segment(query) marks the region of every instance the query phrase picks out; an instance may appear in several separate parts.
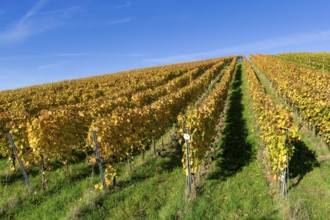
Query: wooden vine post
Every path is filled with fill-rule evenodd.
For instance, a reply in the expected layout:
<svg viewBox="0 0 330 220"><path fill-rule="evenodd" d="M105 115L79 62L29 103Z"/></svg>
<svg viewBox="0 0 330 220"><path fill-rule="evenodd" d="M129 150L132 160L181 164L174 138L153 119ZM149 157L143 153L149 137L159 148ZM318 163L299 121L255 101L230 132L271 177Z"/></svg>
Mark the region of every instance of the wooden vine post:
<svg viewBox="0 0 330 220"><path fill-rule="evenodd" d="M189 134L188 128L185 128L184 141L185 139L186 147L186 158L188 174L187 175L187 181L189 193L190 194L192 190L192 179L190 163L189 150L190 135Z"/></svg>
<svg viewBox="0 0 330 220"><path fill-rule="evenodd" d="M17 149L13 139L11 133L7 133L9 134L7 135L11 145L11 147L16 158L16 159L18 162L20 166L20 168L24 177L28 188L30 193L32 192L32 190L30 182L27 174L25 170L22 162L19 158L17 153Z"/></svg>
<svg viewBox="0 0 330 220"><path fill-rule="evenodd" d="M289 178L289 165L287 162L287 166L282 172L281 170L280 177L280 191L282 196L288 195L287 194L287 184L288 186L287 182ZM288 158L288 155L285 156Z"/></svg>
<svg viewBox="0 0 330 220"><path fill-rule="evenodd" d="M156 155L156 142L154 138L152 138L152 142L153 150L154 157L156 157L157 153Z"/></svg>
<svg viewBox="0 0 330 220"><path fill-rule="evenodd" d="M107 188L105 180L104 171L103 173L102 163L98 147L98 145L96 131L92 131L94 143L96 156L97 156L98 164L100 172L102 184L103 184L103 188L104 192L106 192Z"/></svg>

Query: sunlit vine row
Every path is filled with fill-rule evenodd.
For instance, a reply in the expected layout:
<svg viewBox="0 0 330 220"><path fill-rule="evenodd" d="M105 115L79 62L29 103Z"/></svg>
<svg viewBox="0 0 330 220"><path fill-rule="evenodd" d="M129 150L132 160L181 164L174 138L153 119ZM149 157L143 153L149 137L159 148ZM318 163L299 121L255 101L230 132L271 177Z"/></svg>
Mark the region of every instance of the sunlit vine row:
<svg viewBox="0 0 330 220"><path fill-rule="evenodd" d="M223 111L228 93L231 80L234 70L235 70L236 58L234 58L231 62L229 67L221 78L220 82L217 83L215 87L209 95L203 100L201 104L194 108L189 109L186 113L180 114L178 117L178 124L182 126L180 129L180 136L184 136L185 128L189 128L188 129L190 136L189 146L190 148L190 153L189 157L191 162L191 172L196 173L201 163L205 158L206 154L211 148L212 139L215 135L217 129L215 129L222 111ZM184 169L187 174L186 155L186 147L184 143L182 143L183 156L182 160Z"/></svg>
<svg viewBox="0 0 330 220"><path fill-rule="evenodd" d="M314 126L324 138L326 142L330 143L330 88L330 74L314 71L308 68L300 67L295 64L291 64L269 56L257 55L250 58L256 65L258 69L262 71L273 84L276 88L279 95L300 112L302 118L307 122L310 127Z"/></svg>
<svg viewBox="0 0 330 220"><path fill-rule="evenodd" d="M299 140L298 129L293 123L292 113L287 110L284 105L278 105L273 102L269 95L266 94L263 87L258 80L249 62L244 58L244 67L247 77L250 98L252 102L253 109L257 117L257 120L260 128L261 138L267 149L267 156L272 173L276 175L288 167L288 164L294 152L294 143Z"/></svg>
<svg viewBox="0 0 330 220"><path fill-rule="evenodd" d="M330 72L330 53L285 53L283 54L274 55L274 56L283 60L298 64L298 65L307 67L312 68L315 70L323 71L327 71Z"/></svg>
<svg viewBox="0 0 330 220"><path fill-rule="evenodd" d="M98 108L89 108L92 106L85 106L81 104L77 105L65 106L55 109L41 111L36 117L32 117L27 123L26 131L19 132L22 134L28 133L24 141L28 143L27 148L21 148L20 151L25 157L26 164L39 164L41 163L46 164L54 158L65 164L75 159L73 152L76 148L88 154L88 149L85 148L85 141L90 125L94 117L103 117L103 115L108 114L114 109L119 107L124 108L129 108L132 104L127 97L122 97L110 102L110 106L102 105ZM170 81L171 83L166 84L164 88L171 88L174 86L178 86L173 91L180 89L182 79L193 79L203 71L212 65L205 65L196 68L188 72L181 76ZM149 98L156 100L164 93L158 94L158 87L152 94L153 96ZM33 150L33 158L25 156L28 153L24 153L28 148ZM136 99L140 107L149 103L144 104L143 100ZM146 96L139 96L143 99ZM140 92L137 94L142 94L145 92ZM149 89L144 93L148 93Z"/></svg>
<svg viewBox="0 0 330 220"><path fill-rule="evenodd" d="M163 97L149 105L137 108L133 108L129 109L120 107L107 116L98 119L93 122L91 129L96 129L98 136L98 140L101 153L105 158L109 158L113 161L118 161L129 160L132 158L134 151L144 151L147 146L149 146L152 140L158 138L170 127L177 121L177 116L187 108L187 106L197 100L204 92L212 80L219 75L224 65L222 60L200 76L178 91L170 93L169 95ZM119 173L113 168L114 163L110 163L106 168L113 170L114 173ZM108 175L111 171L107 171Z"/></svg>
<svg viewBox="0 0 330 220"><path fill-rule="evenodd" d="M0 92L0 112L11 111L24 111L31 115L36 115L42 110L47 110L64 105L71 105L84 103L87 104L91 101L104 98L110 100L125 96L129 98L131 96L135 93L143 90L152 89L165 84L169 81L180 76L188 71L200 66L202 62L193 62L189 63L186 63L135 70L114 74L93 77L76 80L64 81L56 83L40 85L14 90L4 91ZM204 61L202 63L215 63L216 59Z"/></svg>

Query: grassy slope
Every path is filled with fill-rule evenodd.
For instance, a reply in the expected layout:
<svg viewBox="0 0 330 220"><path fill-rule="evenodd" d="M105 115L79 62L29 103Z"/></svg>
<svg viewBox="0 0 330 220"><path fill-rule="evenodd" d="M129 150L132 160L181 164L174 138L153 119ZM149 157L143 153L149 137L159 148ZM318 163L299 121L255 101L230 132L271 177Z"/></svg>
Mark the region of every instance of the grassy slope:
<svg viewBox="0 0 330 220"><path fill-rule="evenodd" d="M308 129L305 125L301 124L298 115L294 113L294 122L301 127L299 132L302 142L298 147L297 145L295 155L290 163L291 179L288 202L291 210L291 217L297 219L327 219L330 215L330 169L329 150L319 137L314 137L311 130ZM270 94L274 101L278 103L285 103L282 99L276 96L276 90L272 87L267 79L261 72L255 71L260 81L264 85L266 93Z"/></svg>
<svg viewBox="0 0 330 220"><path fill-rule="evenodd" d="M126 174L128 171L124 168L122 177L118 181L118 186L106 195L94 189L93 186L98 180L98 175L92 176L92 169L83 163L76 164L71 166L71 177L67 179L65 167L54 171L46 173L46 177L49 181L45 192L40 189L40 179L39 175L30 175L32 185L35 186L35 194L28 196L25 184L17 171L17 178L5 183L4 174L0 174L1 183L0 200L0 217L23 219L70 219L82 217L85 219L102 219L106 218L115 219L131 218L140 219L144 219L148 218L153 219L159 215L168 218L169 213L176 213L175 211L171 211L172 207L180 206L184 198L183 193L185 184L184 175L181 166L181 155L175 138L169 143L164 143L168 145L167 150L163 151L160 157L154 158L151 151L147 152L146 160L143 164L140 158L135 161L134 170L131 175ZM3 159L0 163L2 167L6 167ZM52 213L51 217L48 213Z"/></svg>
<svg viewBox="0 0 330 220"><path fill-rule="evenodd" d="M156 158L149 157L149 160L137 167L130 176L126 178L120 183L118 189L113 192L108 196L103 198L100 204L101 208L84 210L84 218L89 219L101 219L105 218L110 219L157 219L161 218L166 219L174 218L177 214L176 211L180 206L184 204L184 198L183 194L185 186L185 180L182 168L181 167L181 149L178 145L175 138L170 142L165 144L167 145L161 156Z"/></svg>
<svg viewBox="0 0 330 220"><path fill-rule="evenodd" d="M92 183L88 177L91 170L82 163L71 166L72 171L72 175L70 178L66 177L66 172L64 168L59 169L51 172L46 172L46 177L48 181L46 190L40 190L40 178L35 171L29 175L32 186L34 186L34 193L29 196L27 190L24 180L22 179L19 171L16 172L18 178L12 179L7 183L2 183L1 197L0 202L1 207L0 214L9 218L22 219L57 219L69 210L70 206L68 206L81 196L88 188L92 186ZM2 175L0 180L4 180ZM47 214L51 212L51 217Z"/></svg>
<svg viewBox="0 0 330 220"><path fill-rule="evenodd" d="M254 131L255 119L249 104L247 93L246 77L244 72L237 71L235 77L230 97L230 102L226 116L226 125L219 146L220 151L216 153L216 159L213 164L211 172L206 180L201 183L197 189L197 197L187 201L184 196L185 182L185 177L181 167L181 150L177 145L177 141L173 134L171 139L165 137L166 150L162 152L162 156L154 158L151 151L148 152L144 164L138 158L134 165L134 171L129 176L124 168L122 177L118 181L118 186L106 195L94 189L93 185L98 181L98 175L91 172L92 168L82 163L71 165L71 177L67 179L65 168L61 168L45 174L48 180L47 188L44 192L37 187L40 183L40 178L37 172L30 173L31 181L36 190L35 194L28 196L25 184L19 172L11 177L9 183L5 184L6 170L5 160L0 160L0 218L33 219L72 219L76 218L91 219L242 219L285 219L285 216L269 194L269 189L263 171L263 166L258 160L258 138ZM323 193L330 179L320 174L330 165L321 164L317 171L307 173L298 185L290 190L290 200L296 201L295 195L307 194L299 207L305 207L304 201L317 201L311 192L327 199L329 195ZM324 209L330 203L324 202L318 205ZM325 184L320 188L312 186L315 181L319 184ZM318 211L306 210L312 217ZM301 216L303 211L297 209Z"/></svg>

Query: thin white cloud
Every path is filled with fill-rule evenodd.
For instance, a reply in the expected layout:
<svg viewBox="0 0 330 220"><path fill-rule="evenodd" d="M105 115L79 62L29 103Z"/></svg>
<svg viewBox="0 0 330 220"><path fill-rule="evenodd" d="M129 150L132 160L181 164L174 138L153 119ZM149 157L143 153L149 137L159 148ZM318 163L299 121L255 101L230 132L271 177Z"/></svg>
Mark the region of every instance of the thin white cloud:
<svg viewBox="0 0 330 220"><path fill-rule="evenodd" d="M309 43L326 41L330 41L330 30L326 30L324 31L313 32L307 33L302 33L281 37L254 42L238 46L225 48L209 51L197 53L184 54L164 57L158 58L145 59L144 61L148 63L170 63L177 62L194 60L226 55L236 55L248 53L260 53L272 49L290 46L296 45L300 45Z"/></svg>
<svg viewBox="0 0 330 220"><path fill-rule="evenodd" d="M20 71L15 70L11 70L2 68L0 68L0 91L9 89L13 89L25 86L34 84L34 78L29 76L25 74Z"/></svg>
<svg viewBox="0 0 330 220"><path fill-rule="evenodd" d="M0 43L10 43L24 40L27 37L36 33L44 30L45 28L44 26L40 26L38 29L34 28L34 24L30 21L36 13L40 10L41 10L43 6L46 2L45 0L41 0L34 4L30 10L25 14L21 17L17 23L13 25L8 29L0 33Z"/></svg>
<svg viewBox="0 0 330 220"><path fill-rule="evenodd" d="M22 55L6 56L0 56L0 61L13 61L26 60L41 59L45 59L51 57L48 55L34 55L30 54L32 55Z"/></svg>
<svg viewBox="0 0 330 220"><path fill-rule="evenodd" d="M55 54L55 56L64 57L78 57L85 56L89 56L92 54L88 53L58 53L60 54Z"/></svg>
<svg viewBox="0 0 330 220"><path fill-rule="evenodd" d="M48 0L41 0L39 1L33 5L33 7L20 19L19 24L23 25L25 23L32 17L41 10L44 5L47 1Z"/></svg>
<svg viewBox="0 0 330 220"><path fill-rule="evenodd" d="M35 68L37 70L43 70L52 68L65 65L67 62L68 61L60 61L58 62L47 64L40 65Z"/></svg>
<svg viewBox="0 0 330 220"><path fill-rule="evenodd" d="M129 23L132 21L132 18L128 17L126 18L115 20L110 21L107 25L108 26L116 25L120 24L124 24Z"/></svg>
<svg viewBox="0 0 330 220"><path fill-rule="evenodd" d="M146 55L147 54L141 53L131 53L133 54L128 54L125 56L134 57L142 57Z"/></svg>
<svg viewBox="0 0 330 220"><path fill-rule="evenodd" d="M69 16L73 13L77 12L77 11L81 10L82 6L83 5L75 5L77 6L68 7L70 8L65 8L57 9L49 11L44 11L37 13L42 16L48 15L47 16L53 15L54 16L60 15L65 16Z"/></svg>
<svg viewBox="0 0 330 220"><path fill-rule="evenodd" d="M0 44L4 44L21 42L32 36L56 27L60 25L62 20L66 17L73 13L73 11L77 9L77 7L73 7L65 9L61 9L50 11L42 12L42 10L49 0L39 0L32 6L30 10L25 13L19 20L11 24L6 30L0 31Z"/></svg>
<svg viewBox="0 0 330 220"><path fill-rule="evenodd" d="M131 6L133 4L131 2L127 2L124 4L116 6L117 9L127 8Z"/></svg>
<svg viewBox="0 0 330 220"><path fill-rule="evenodd" d="M144 53L126 53L124 54L109 54L105 56L118 57L142 57L147 55Z"/></svg>
<svg viewBox="0 0 330 220"><path fill-rule="evenodd" d="M87 53L75 52L61 52L63 53L43 54L38 54L40 55L32 54L28 55L0 56L0 62L3 61L10 61L31 60L37 60L48 59L52 59L60 57L69 58L89 57L93 56L94 57L142 57L147 55L147 54L139 52L125 53L121 54L113 53L93 53L85 52Z"/></svg>

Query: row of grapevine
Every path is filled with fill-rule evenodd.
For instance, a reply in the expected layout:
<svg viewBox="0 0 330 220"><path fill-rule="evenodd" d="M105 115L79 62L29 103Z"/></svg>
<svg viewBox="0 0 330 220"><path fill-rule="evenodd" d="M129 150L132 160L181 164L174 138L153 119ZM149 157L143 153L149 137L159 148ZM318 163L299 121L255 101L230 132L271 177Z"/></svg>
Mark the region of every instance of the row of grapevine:
<svg viewBox="0 0 330 220"><path fill-rule="evenodd" d="M94 77L83 79L67 81L56 83L30 87L14 90L0 92L0 111L17 111L15 110L25 111L31 115L37 115L41 110L54 108L64 105L69 105L83 103L89 104L88 102L103 98L110 100L124 96L129 98L134 93L148 89L152 89L165 84L169 81L199 66L207 64L214 64L218 59L213 59L211 60L164 66L147 69L134 70L121 73Z"/></svg>
<svg viewBox="0 0 330 220"><path fill-rule="evenodd" d="M210 68L210 67L215 64L209 65L199 66L196 68L191 70L185 74L170 81L166 84L162 86L160 86L154 89L149 89L146 91L140 92L133 95L130 102L133 107L137 107L150 104L155 101L160 97L170 93L178 91L181 88L189 84L192 80L196 79L196 77L200 76L206 69Z"/></svg>
<svg viewBox="0 0 330 220"><path fill-rule="evenodd" d="M27 123L32 124L32 121L36 128L36 120L39 123L48 122L44 118L52 117L53 121L56 120L57 115L63 115L63 112L70 112L71 107L64 104L64 106L42 110L39 109L35 114L29 114L35 110L35 107L27 111L21 109L17 107L12 110L7 109L6 112L2 112L0 116L2 134L0 138L6 139L5 134L11 131L16 140L22 140L19 144L20 148L22 148L22 153L24 148L30 149L26 139L27 135ZM172 89L172 86L180 86L181 81L188 78L192 79L196 77L216 62L216 59L199 62L193 62L190 66L195 68L185 73L180 69L175 70L174 68L170 69L172 72L167 72L167 76L163 71L156 77L151 75L147 81L153 82L153 85L162 85L167 80L161 80L161 83L155 80L156 78L163 79L172 79L166 88ZM111 101L111 97L106 97L93 100L88 103L84 102L80 103L72 107L80 110L81 111L86 112L86 118L90 113L94 117L99 116L103 114L108 113L113 109L119 106L128 106L130 102L129 97L124 96ZM41 106L45 107L43 100L37 99L30 95L28 91L21 89L18 93L22 91L26 92L26 99L33 99L37 106ZM0 144L0 153L4 154L8 153L7 146L8 142L2 141ZM182 69L187 68L188 64L184 64L184 66L178 65L172 65ZM63 98L68 96L65 94L70 94L71 90L65 91L67 92L62 91ZM134 86L140 91L138 94L142 93L141 90L143 82L140 86L136 85ZM122 90L125 92L129 90L132 91L132 88L127 85L128 87ZM123 74L121 81L125 81L127 74ZM181 75L175 75L173 72L182 72ZM157 86L156 90L163 87L164 86ZM6 96L0 96L2 98L9 98ZM17 102L23 102L23 100L17 100ZM156 96L152 94L153 98L154 100ZM49 100L46 96L45 101ZM145 72L150 73L150 70ZM25 89L29 91L29 88ZM31 127L29 130L33 130ZM184 84L181 83L182 87Z"/></svg>
<svg viewBox="0 0 330 220"><path fill-rule="evenodd" d="M68 106L64 106L50 110L42 110L37 116L33 116L28 119L26 118L15 117L11 115L12 121L17 122L13 124L7 123L7 126L11 125L11 130L15 140L23 140L17 144L21 148L20 152L25 155L23 161L31 161L29 158L33 157L35 161L39 161L35 158L42 158L47 161L48 161L55 156L62 158L61 161L66 164L68 159L63 159L63 157L72 158L72 150L83 143L93 118L100 117L105 114L109 114L112 110L120 106L125 108L130 107L133 103L130 102L126 96L115 100L106 105L95 102L95 105L99 105L99 108L94 108L94 105L89 106L85 106L84 103L78 105ZM156 89L151 95L148 90L144 93L148 94L149 100L155 100L168 91L168 92L175 91L201 74L203 71L211 66L210 64L204 64L204 66L200 66L172 80L164 86L156 88ZM143 100L147 95L141 95L134 100L142 106L144 104ZM36 155L30 154L31 149ZM160 94L156 92L160 90ZM136 94L144 94L140 92Z"/></svg>
<svg viewBox="0 0 330 220"><path fill-rule="evenodd" d="M105 98L94 100L88 103L78 103L83 109L89 113L91 113L93 118L101 117L110 113L115 109L119 107L126 108L133 108L151 104L151 103L168 94L176 91L185 86L202 74L202 73L216 64L210 63L201 63L200 65L193 69L169 81L165 84L161 86L156 87L152 89L148 89L134 93L129 96L123 96L116 98L112 100ZM219 60L219 62L225 62L225 60Z"/></svg>
<svg viewBox="0 0 330 220"><path fill-rule="evenodd" d="M103 157L112 159L115 162L108 164L106 172L112 177L116 174L118 167L113 166L116 162L130 159L135 151L144 151L146 146L150 145L152 139L158 138L169 128L176 122L177 115L184 111L187 107L201 96L214 78L219 75L224 65L224 62L220 62L189 84L178 91L163 97L149 105L137 108L128 109L120 107L107 116L100 118L93 122L91 129L97 130L100 150ZM90 135L90 141L92 138Z"/></svg>
<svg viewBox="0 0 330 220"><path fill-rule="evenodd" d="M205 158L206 154L211 148L212 138L214 137L216 130L216 126L218 122L220 116L224 109L225 104L229 89L229 86L235 69L236 61L235 57L231 62L229 67L224 74L221 79L216 85L214 89L202 102L198 107L189 109L188 111L178 116L178 121L181 126L180 131L180 135L184 137L185 130L187 127L190 135L189 146L189 158L191 166L191 172L196 173L201 163ZM182 160L184 169L188 175L187 161L186 149L185 144L182 144L182 149L184 153Z"/></svg>
<svg viewBox="0 0 330 220"><path fill-rule="evenodd" d="M275 55L273 56L283 60L298 64L307 67L312 68L315 70L319 70L326 71L330 72L330 54L328 53L284 53L286 54L281 54Z"/></svg>
<svg viewBox="0 0 330 220"><path fill-rule="evenodd" d="M251 100L253 109L257 117L257 120L260 128L261 138L266 147L268 160L272 173L277 176L288 167L288 164L294 152L294 143L299 140L298 129L293 123L293 120L290 112L282 105L278 105L273 102L269 95L266 94L263 87L258 80L249 62L244 58L244 67L247 77L250 98Z"/></svg>
<svg viewBox="0 0 330 220"><path fill-rule="evenodd" d="M51 111L45 110L41 111L39 115L35 117L31 117L23 111L16 115L3 114L0 118L1 126L0 153L4 158L11 154L8 140L6 134L10 132L12 135L18 149L18 153L25 166L29 167L38 164L51 161L50 160L57 157L59 161L65 164L74 159L72 152L73 149L84 146L85 141L80 139L81 134L82 135L86 136L88 129L88 124L91 124L90 117L85 117L85 116L81 108L74 106L70 106Z"/></svg>
<svg viewBox="0 0 330 220"><path fill-rule="evenodd" d="M53 109L40 111L38 115L32 116L22 111L18 111L18 113L5 114L0 115L1 131L5 134L11 131L19 150L19 155L25 165L30 166L37 164L42 166L55 157L64 164L75 160L73 151L77 149L87 153L93 149L87 146L93 142L91 137L86 142L86 137L91 134L91 130L97 130L99 144L102 156L112 162L107 165L107 173L116 172L109 164L114 164L113 159L117 162L128 159L138 150L143 150L150 142L152 138L157 138L164 133L166 129L174 123L177 115L189 104L197 97L201 95L212 79L218 75L228 59L218 59L215 65L205 62L200 63L197 67L171 80L162 87L157 87L151 94L149 90L138 92L133 102L129 105L126 97L121 97L112 102L107 106L103 106L93 109L98 104L95 100L95 105L89 106L84 105L84 103L76 105L66 105ZM9 154L8 141L3 137L0 146L0 152L5 156ZM148 97L145 102L142 100Z"/></svg>
<svg viewBox="0 0 330 220"><path fill-rule="evenodd" d="M0 128L2 132L0 146L0 153L6 156L9 152L5 134L11 131L15 140L17 140L20 151L21 154L25 153L25 157L29 157L27 152L30 152L35 147L35 143L29 145L28 136L28 130L33 133L37 132L46 134L49 127L48 122L54 123L53 127L60 128L59 123L70 124L70 119L72 126L64 133L68 134L72 133L73 124L79 127L86 127L85 123L83 125L85 126L80 126L82 122L87 122L90 124L92 119L96 117L102 117L102 115L107 114L117 107L121 106L128 107L134 103L129 100L127 96L123 96L114 100L110 100L105 98L94 100L87 104L83 102L76 105L56 107L52 109L42 110L36 115L32 115L27 112L18 110L3 112L0 116L1 127ZM174 79L170 71L168 78L173 78L172 80L163 86L158 86L155 91L159 90L163 91L166 87L168 91L173 90L173 86L179 88L185 85L182 81L188 78L191 80L197 77L206 69L213 65L214 65L215 60L211 61L205 61L193 63L193 66L198 66L193 69L175 78ZM158 98L155 93L150 94L146 92L152 101ZM143 105L143 101L140 101L137 95L134 100ZM78 116L84 113L80 113L85 111L83 119ZM51 143L51 142L47 144L40 144L46 146L55 144ZM144 93L142 91L137 93L139 95ZM75 140L75 137L71 137L70 140ZM74 118L80 118L75 122ZM81 137L80 142L85 141ZM58 140L62 138L55 137ZM166 95L164 93L159 95ZM59 131L63 133L64 130ZM166 78L165 76L161 78Z"/></svg>
<svg viewBox="0 0 330 220"><path fill-rule="evenodd" d="M259 55L255 56L251 56L251 59L258 69L262 71L273 84L276 88L280 96L293 106L298 109L302 118L307 122L309 126L315 126L319 132L324 138L327 143L330 143L330 86L330 75L324 72L320 72L314 71L308 68L300 67L295 64L291 64L269 56Z"/></svg>

